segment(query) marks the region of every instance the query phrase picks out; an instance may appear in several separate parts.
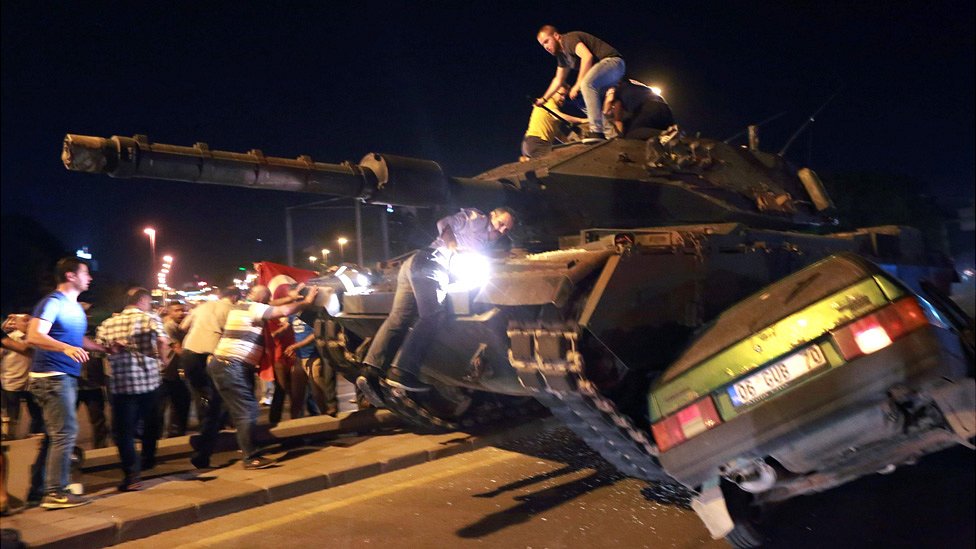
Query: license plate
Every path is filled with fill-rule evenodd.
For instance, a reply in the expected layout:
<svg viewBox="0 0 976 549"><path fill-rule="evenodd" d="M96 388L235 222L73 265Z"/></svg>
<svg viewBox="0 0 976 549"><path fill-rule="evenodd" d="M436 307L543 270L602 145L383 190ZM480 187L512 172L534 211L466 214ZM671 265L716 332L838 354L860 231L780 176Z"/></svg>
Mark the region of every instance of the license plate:
<svg viewBox="0 0 976 549"><path fill-rule="evenodd" d="M826 364L826 360L819 346L811 345L775 364L767 367L743 380L732 385L727 390L734 407L740 407L760 400L784 387L795 380Z"/></svg>

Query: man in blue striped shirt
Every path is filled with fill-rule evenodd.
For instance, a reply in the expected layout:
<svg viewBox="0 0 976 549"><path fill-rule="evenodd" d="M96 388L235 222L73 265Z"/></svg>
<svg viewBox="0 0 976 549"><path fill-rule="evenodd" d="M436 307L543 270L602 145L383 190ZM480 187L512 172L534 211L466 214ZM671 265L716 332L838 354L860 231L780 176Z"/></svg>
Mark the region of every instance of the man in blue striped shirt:
<svg viewBox="0 0 976 549"><path fill-rule="evenodd" d="M257 285L251 288L246 302L234 304L228 314L222 336L207 364L207 371L212 379L221 399L226 405L237 432L236 437L244 457L242 464L245 469L262 469L274 464L272 460L259 456L259 450L252 434L257 418L258 405L254 392L254 378L263 350L263 340L264 322L269 319L288 316L313 303L318 290L313 286L302 300L299 287L290 292L291 303L273 306L267 304L272 294L266 286ZM202 448L194 458L194 466L209 466L209 457Z"/></svg>

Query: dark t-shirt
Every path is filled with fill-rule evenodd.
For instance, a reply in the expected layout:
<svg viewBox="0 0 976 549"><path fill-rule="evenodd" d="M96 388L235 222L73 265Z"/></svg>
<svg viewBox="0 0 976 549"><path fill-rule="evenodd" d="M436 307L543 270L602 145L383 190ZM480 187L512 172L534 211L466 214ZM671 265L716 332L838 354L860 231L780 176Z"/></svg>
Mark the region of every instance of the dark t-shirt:
<svg viewBox="0 0 976 549"><path fill-rule="evenodd" d="M620 53L614 48L602 40L588 33L579 31L575 31L562 34L562 38L561 42L562 50L557 57L557 66L572 69L578 69L579 65L580 59L575 53L575 49L578 43L582 42L590 51L596 57L595 62L612 57L622 57Z"/></svg>
<svg viewBox="0 0 976 549"><path fill-rule="evenodd" d="M620 100L625 111L634 112L646 101L655 99L658 97L653 93L649 87L641 84L636 84L626 78L620 82L616 88L615 99Z"/></svg>

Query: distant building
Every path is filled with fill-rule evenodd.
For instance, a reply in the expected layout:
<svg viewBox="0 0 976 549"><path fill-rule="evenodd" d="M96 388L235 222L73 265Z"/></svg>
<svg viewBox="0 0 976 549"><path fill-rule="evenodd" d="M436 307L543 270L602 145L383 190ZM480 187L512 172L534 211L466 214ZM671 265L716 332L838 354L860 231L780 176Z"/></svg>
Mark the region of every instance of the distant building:
<svg viewBox="0 0 976 549"><path fill-rule="evenodd" d="M92 272L98 271L98 262L93 257L87 246L83 246L75 252L76 256L77 257L84 260L88 263L89 269Z"/></svg>

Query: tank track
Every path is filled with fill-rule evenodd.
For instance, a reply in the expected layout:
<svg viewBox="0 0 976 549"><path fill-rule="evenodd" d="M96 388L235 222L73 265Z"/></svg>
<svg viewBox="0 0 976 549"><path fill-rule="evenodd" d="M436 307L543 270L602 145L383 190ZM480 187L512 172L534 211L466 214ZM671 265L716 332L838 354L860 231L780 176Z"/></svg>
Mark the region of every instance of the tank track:
<svg viewBox="0 0 976 549"><path fill-rule="evenodd" d="M516 371L522 385L532 392L533 396L600 455L626 475L653 482L674 482L662 469L657 459L658 448L633 423L629 417L620 412L614 402L601 395L594 384L586 378L582 356L577 350L579 326L560 324L519 325L514 323L507 330L511 343L509 359Z"/></svg>
<svg viewBox="0 0 976 549"><path fill-rule="evenodd" d="M457 401L458 395L452 395L450 400L444 398L436 385L431 393L422 393L414 397L410 392L381 383L385 402L388 408L404 420L421 429L434 432L443 432L472 429L497 423L501 421L537 415L542 411L538 403L529 398L509 397L479 392L458 390L451 388L443 388L449 391L461 393L460 398L467 399L468 403ZM459 414L457 419L445 419L431 410L435 407L440 408L445 404L452 405L467 406L467 409ZM435 399L445 402L430 402Z"/></svg>
<svg viewBox="0 0 976 549"><path fill-rule="evenodd" d="M445 432L476 428L522 417L538 416L543 410L539 403L531 398L506 396L436 385L433 391L415 396L406 391L381 383L382 396L386 407L416 428L429 432ZM363 342L354 352L348 348L345 334L334 327L326 338L325 353L343 375L355 382L356 378L363 370L360 355L365 354L369 341Z"/></svg>

